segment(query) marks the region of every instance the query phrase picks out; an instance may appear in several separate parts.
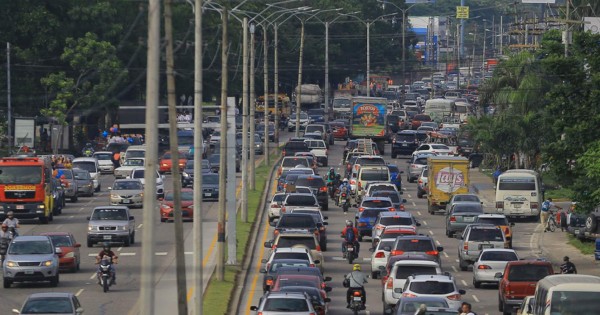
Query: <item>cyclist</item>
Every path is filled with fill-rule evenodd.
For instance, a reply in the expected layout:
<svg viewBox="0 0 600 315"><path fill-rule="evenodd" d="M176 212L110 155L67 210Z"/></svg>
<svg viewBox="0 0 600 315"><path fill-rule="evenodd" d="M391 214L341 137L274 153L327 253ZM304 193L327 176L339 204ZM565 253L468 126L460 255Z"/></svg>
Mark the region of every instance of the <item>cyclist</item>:
<svg viewBox="0 0 600 315"><path fill-rule="evenodd" d="M542 203L540 214L541 222L544 228L545 233L548 229L548 217L551 213L551 210L553 207L557 209L562 210L562 208L557 206L553 203L552 198L548 198L547 200Z"/></svg>

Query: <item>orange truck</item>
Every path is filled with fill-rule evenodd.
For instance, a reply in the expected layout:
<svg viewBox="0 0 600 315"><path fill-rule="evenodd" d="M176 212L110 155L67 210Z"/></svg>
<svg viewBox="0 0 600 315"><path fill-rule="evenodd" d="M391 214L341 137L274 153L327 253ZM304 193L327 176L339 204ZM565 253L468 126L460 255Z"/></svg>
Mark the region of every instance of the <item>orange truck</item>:
<svg viewBox="0 0 600 315"><path fill-rule="evenodd" d="M41 223L46 224L52 220L53 197L51 188L52 168L49 160L41 157L5 157L0 159L0 220L4 220L7 212L13 211L16 218L21 219L39 219Z"/></svg>
<svg viewBox="0 0 600 315"><path fill-rule="evenodd" d="M427 158L428 162L428 179L427 183L428 189L427 197L428 201L428 213L433 214L438 211L445 210L446 205L455 194L465 194L469 193L469 160L463 157L445 156L431 156Z"/></svg>

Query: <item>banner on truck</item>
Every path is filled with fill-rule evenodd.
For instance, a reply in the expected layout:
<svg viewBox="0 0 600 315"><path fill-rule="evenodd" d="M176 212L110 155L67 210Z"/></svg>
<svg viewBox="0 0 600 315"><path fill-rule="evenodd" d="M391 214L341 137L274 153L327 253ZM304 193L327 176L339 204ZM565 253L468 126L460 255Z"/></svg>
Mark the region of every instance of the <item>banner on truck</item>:
<svg viewBox="0 0 600 315"><path fill-rule="evenodd" d="M465 186L465 179L464 175L462 171L455 168L447 167L442 169L437 173L435 177L435 181L437 189L447 193L452 193Z"/></svg>
<svg viewBox="0 0 600 315"><path fill-rule="evenodd" d="M385 136L385 115L386 111L385 104L380 104L356 102L353 108L352 134L355 136Z"/></svg>

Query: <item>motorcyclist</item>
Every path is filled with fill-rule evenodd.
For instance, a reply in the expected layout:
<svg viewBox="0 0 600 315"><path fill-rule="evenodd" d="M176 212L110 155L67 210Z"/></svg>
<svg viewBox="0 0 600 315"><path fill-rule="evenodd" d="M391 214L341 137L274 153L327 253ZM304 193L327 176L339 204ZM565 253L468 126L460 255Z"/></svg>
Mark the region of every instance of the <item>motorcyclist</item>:
<svg viewBox="0 0 600 315"><path fill-rule="evenodd" d="M342 199L342 194L345 193L346 193L346 198L349 198L349 196L351 192L351 187L349 183L347 178L344 178L341 185L340 185L338 189L339 191L339 195L338 204L341 205L342 205L343 200Z"/></svg>
<svg viewBox="0 0 600 315"><path fill-rule="evenodd" d="M8 211L6 215L7 217L3 222L2 224L7 226L7 228L14 228L15 237L16 236L18 236L18 232L17 228L20 228L19 220L18 219L14 217L14 212L12 211Z"/></svg>
<svg viewBox="0 0 600 315"><path fill-rule="evenodd" d="M571 262L568 256L565 256L563 259L564 263L560 266L561 273L564 274L577 274L577 270L575 264Z"/></svg>
<svg viewBox="0 0 600 315"><path fill-rule="evenodd" d="M362 293L362 298L363 308L365 307L366 297L366 293L364 289L364 284L367 283L367 278L365 274L361 272L361 266L358 264L353 264L353 271L345 275L345 279L349 279L349 285L346 296L347 302L347 308L350 308L350 301L351 295L353 291L359 289Z"/></svg>
<svg viewBox="0 0 600 315"><path fill-rule="evenodd" d="M85 156L91 157L94 152L94 150L92 144L88 142L82 150L82 154Z"/></svg>
<svg viewBox="0 0 600 315"><path fill-rule="evenodd" d="M116 285L116 271L114 265L118 263L118 257L111 249L110 243L106 242L103 244L103 248L96 257L96 264L100 264L100 261L104 258L102 257L106 256L110 257L111 261L112 283ZM97 270L100 271L100 265Z"/></svg>
<svg viewBox="0 0 600 315"><path fill-rule="evenodd" d="M344 240L342 243L342 251L345 255L346 253L346 243L352 241L354 246L355 254L357 256L358 256L360 249L360 244L358 241L358 232L357 228L353 227L353 225L352 221L348 220L346 220L346 226L341 233L341 235ZM351 230L354 236L351 241L347 239L348 231Z"/></svg>
<svg viewBox="0 0 600 315"><path fill-rule="evenodd" d="M9 232L8 229L8 225L4 224L2 224L0 232L0 239L8 239L12 236Z"/></svg>

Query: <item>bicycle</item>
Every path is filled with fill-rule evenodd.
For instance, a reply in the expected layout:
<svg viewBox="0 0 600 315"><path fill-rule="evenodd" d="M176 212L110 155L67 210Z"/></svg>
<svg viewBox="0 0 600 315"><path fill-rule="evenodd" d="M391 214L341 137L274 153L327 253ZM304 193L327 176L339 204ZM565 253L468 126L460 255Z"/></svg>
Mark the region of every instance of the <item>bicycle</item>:
<svg viewBox="0 0 600 315"><path fill-rule="evenodd" d="M555 231L558 226L558 224L556 220L556 213L551 211L549 211L548 216L548 218L546 222L546 226L547 226L546 230L553 232Z"/></svg>

